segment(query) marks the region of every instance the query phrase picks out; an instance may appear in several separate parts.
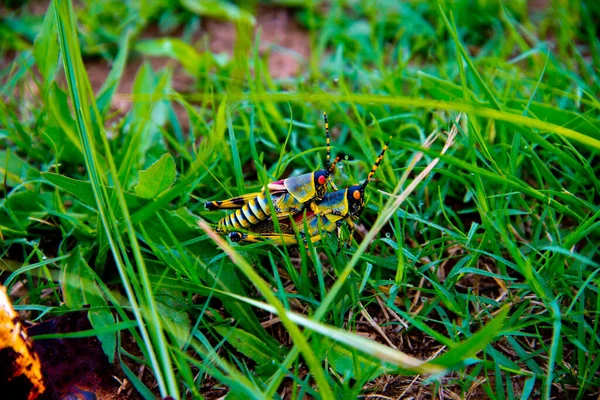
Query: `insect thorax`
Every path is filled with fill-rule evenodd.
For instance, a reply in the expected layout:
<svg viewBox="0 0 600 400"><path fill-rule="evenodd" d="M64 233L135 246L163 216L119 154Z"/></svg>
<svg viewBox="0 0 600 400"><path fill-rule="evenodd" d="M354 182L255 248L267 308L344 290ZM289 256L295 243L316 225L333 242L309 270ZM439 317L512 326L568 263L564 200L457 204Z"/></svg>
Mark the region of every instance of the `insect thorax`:
<svg viewBox="0 0 600 400"><path fill-rule="evenodd" d="M304 203L314 198L315 196L315 190L314 173L308 173L284 180L284 184L288 192L300 203Z"/></svg>

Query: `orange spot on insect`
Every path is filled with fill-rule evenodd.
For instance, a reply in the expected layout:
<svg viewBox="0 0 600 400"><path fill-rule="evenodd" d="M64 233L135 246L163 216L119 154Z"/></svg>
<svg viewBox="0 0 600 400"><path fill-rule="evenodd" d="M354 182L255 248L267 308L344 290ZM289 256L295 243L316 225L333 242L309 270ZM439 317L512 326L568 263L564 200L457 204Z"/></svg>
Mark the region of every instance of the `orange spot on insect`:
<svg viewBox="0 0 600 400"><path fill-rule="evenodd" d="M361 194L359 190L355 190L352 195L354 199L359 200L361 198Z"/></svg>
<svg viewBox="0 0 600 400"><path fill-rule="evenodd" d="M324 185L326 181L326 180L325 176L321 176L318 178L318 182L320 185Z"/></svg>

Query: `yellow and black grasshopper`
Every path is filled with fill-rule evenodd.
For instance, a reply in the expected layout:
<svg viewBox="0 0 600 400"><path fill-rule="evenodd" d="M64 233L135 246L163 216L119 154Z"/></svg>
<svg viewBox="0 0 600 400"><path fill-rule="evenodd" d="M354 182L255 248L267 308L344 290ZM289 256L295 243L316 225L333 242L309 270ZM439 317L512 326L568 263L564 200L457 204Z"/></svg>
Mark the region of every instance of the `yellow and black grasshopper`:
<svg viewBox="0 0 600 400"><path fill-rule="evenodd" d="M375 174L389 144L388 140L373 166L366 180L360 185L354 185L348 188L328 193L321 199L314 202L314 207L298 213L291 217L278 219L281 233L276 233L272 221L266 221L251 228L248 233L236 231L230 232L229 237L232 241L237 242L255 243L270 240L277 244L297 244L298 240L295 234L293 224L296 225L301 237L305 240L309 239L314 243L320 240L322 232L332 232L340 229L343 221L347 221L351 227L350 240L351 240L354 228L354 220L358 219L364 210L365 202L365 188Z"/></svg>
<svg viewBox="0 0 600 400"><path fill-rule="evenodd" d="M272 182L260 193L252 193L220 201L210 201L205 203L205 208L209 210L233 209L237 210L231 213L220 220L218 224L217 233L222 234L241 229L250 229L254 226L270 219L272 215L269 208L269 196L277 218L285 218L301 212L305 207L314 208L314 202L323 199L327 190L328 181L336 191L337 189L329 178L339 158L331 164L330 147L330 138L328 122L326 113L322 113L325 123L327 153L326 164L326 169Z"/></svg>

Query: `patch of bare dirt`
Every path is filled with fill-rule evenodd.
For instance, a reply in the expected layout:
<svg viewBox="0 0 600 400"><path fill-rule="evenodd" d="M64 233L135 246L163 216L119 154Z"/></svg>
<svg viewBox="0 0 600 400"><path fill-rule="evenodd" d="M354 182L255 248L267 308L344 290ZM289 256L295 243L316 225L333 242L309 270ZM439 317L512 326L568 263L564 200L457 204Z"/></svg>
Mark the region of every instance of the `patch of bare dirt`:
<svg viewBox="0 0 600 400"><path fill-rule="evenodd" d="M269 74L274 78L287 78L297 76L301 71L303 66L300 60L308 58L310 53L309 38L308 34L293 17L292 12L288 9L259 6L256 13L257 23L255 29L256 34L260 29L260 38L259 51L261 56L268 57ZM131 106L131 96L133 83L141 65L144 61L149 62L154 70L160 70L170 65L174 65L173 89L178 92L185 93L194 91L195 78L186 73L181 66L169 58L153 57L141 57L132 52L122 76L117 92L112 100L111 109L117 112L116 118L125 114ZM201 29L193 35L194 47L200 48L206 36L210 50L215 53L225 53L232 56L237 37L236 26L233 22L205 19ZM104 59L86 60L86 67L93 90L97 92L103 84L110 71L111 65ZM166 36L154 25L147 28L141 35L142 39L151 39ZM179 123L184 131L188 129L188 121L187 114L183 108L175 107ZM171 37L181 37L182 31L177 31L167 35ZM290 50L285 52L279 51L278 47ZM248 47L247 52L253 51Z"/></svg>
<svg viewBox="0 0 600 400"><path fill-rule="evenodd" d="M295 77L302 72L303 60L309 59L310 49L308 32L296 21L291 10L287 8L280 8L262 5L257 7L255 14L257 23L254 29L255 34L260 33L259 53L268 59L269 74L275 79ZM155 72L170 65L174 65L173 86L174 91L185 93L194 91L195 78L186 73L178 63L168 58L154 57L142 57L132 51L122 75L117 91L112 100L111 109L114 119L122 116L130 109L133 82L143 62L149 62ZM200 48L207 42L211 52L218 53L225 53L232 56L237 37L236 25L232 22L208 19L203 19L201 28L193 35L193 46ZM97 93L104 83L111 69L111 63L98 57L84 59L86 68L93 91ZM142 39L150 39L168 36L181 38L184 32L180 29L169 33L161 32L157 25L151 25L140 35ZM49 2L45 0L32 0L27 3L24 9L28 14L43 15L47 10ZM176 114L183 129L187 131L188 119L185 110L175 106ZM14 51L0 56L0 66L7 66L14 58ZM59 73L57 79L64 82L64 77ZM251 47L247 47L248 54L252 51Z"/></svg>
<svg viewBox="0 0 600 400"><path fill-rule="evenodd" d="M35 340L34 347L41 360L46 376L46 381L49 389L48 398L65 398L69 396L83 396L90 393L100 398L123 399L127 398L121 392L121 384L113 376L118 374L117 370L110 364L101 347L100 343L96 337L88 338L52 339L45 339ZM85 311L60 316L28 328L28 333L33 335L67 333L79 332L92 329Z"/></svg>
<svg viewBox="0 0 600 400"><path fill-rule="evenodd" d="M306 60L309 56L310 50L308 32L302 28L292 15L290 10L279 8L260 6L257 11L257 22L255 32L260 29L260 37L259 52L263 55L268 55L268 62L270 75L275 78L286 78L295 76L299 74L302 66L299 60L290 54L277 51L274 47L283 47L296 53ZM210 47L212 51L233 54L233 49L236 38L236 28L235 23L215 20L207 20L204 26L210 39Z"/></svg>

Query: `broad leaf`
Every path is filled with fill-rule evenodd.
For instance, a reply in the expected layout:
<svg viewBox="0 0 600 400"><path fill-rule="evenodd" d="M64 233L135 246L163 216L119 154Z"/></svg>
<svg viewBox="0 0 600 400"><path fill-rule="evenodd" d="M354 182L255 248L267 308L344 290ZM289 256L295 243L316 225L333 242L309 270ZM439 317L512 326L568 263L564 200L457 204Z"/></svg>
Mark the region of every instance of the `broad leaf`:
<svg viewBox="0 0 600 400"><path fill-rule="evenodd" d="M148 199L152 199L172 185L176 176L176 169L174 161L170 154L164 154L159 160L154 163L147 169L139 172L139 182L135 187L135 193L140 197Z"/></svg>
<svg viewBox="0 0 600 400"><path fill-rule="evenodd" d="M43 96L46 98L49 86L54 77L58 68L59 44L57 38L57 26L53 3L50 3L49 7L45 15L41 29L34 41L33 52L36 63L43 78Z"/></svg>

